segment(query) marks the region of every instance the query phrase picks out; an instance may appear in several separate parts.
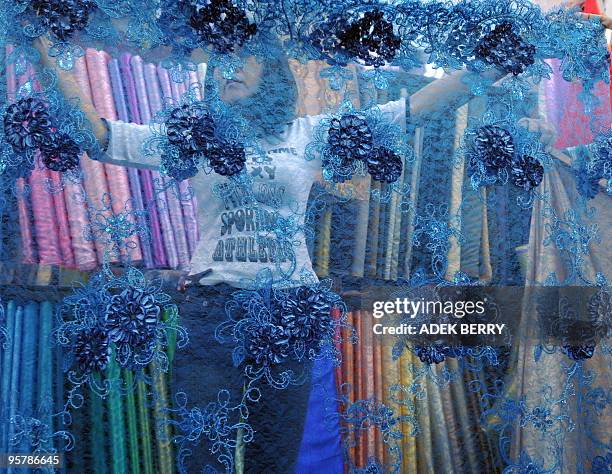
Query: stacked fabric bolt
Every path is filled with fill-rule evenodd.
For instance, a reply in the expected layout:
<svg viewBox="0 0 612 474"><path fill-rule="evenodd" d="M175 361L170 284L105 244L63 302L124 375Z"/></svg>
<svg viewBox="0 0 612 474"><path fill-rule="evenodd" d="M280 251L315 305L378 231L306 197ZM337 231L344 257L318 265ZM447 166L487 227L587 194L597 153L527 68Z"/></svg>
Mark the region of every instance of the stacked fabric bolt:
<svg viewBox="0 0 612 474"><path fill-rule="evenodd" d="M168 181L156 172L132 169L96 162L84 155L81 159L82 183L76 183L63 178L60 173L37 166L30 177L19 179L18 188L19 225L21 233L22 263L56 265L88 271L101 263L110 244L99 238L92 239L89 235L92 224L99 226L116 216L125 215L130 222L136 221L139 232L117 243L118 254L111 253L111 261L126 260L141 262L147 268L184 268L188 264L198 238L194 199L187 199L189 185L187 181L181 182L177 191L171 185L163 192L156 192L155 188L168 185ZM194 73L185 84L171 86L165 69L152 64L144 64L138 56L123 55L120 59L111 59L106 53L89 49L84 58L77 59L74 71L77 82L93 100L94 105L103 117L146 124L166 97L177 100L190 84L200 79ZM8 100L14 102L18 88L28 79L29 75L15 76L13 64L8 66Z"/></svg>

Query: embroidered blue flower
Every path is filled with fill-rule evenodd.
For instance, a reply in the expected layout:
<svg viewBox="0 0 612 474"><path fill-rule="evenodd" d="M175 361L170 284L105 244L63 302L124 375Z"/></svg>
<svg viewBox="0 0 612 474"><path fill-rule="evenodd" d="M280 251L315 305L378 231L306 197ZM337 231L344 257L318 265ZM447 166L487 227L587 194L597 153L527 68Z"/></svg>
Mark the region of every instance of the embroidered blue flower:
<svg viewBox="0 0 612 474"><path fill-rule="evenodd" d="M81 148L70 135L59 132L55 132L47 135L40 145L40 149L43 163L49 170L60 172L65 172L76 168L79 164L79 158L82 153Z"/></svg>
<svg viewBox="0 0 612 474"><path fill-rule="evenodd" d="M385 471L383 465L375 458L370 458L367 463L365 467L361 468L354 469L354 474L383 474Z"/></svg>
<svg viewBox="0 0 612 474"><path fill-rule="evenodd" d="M257 365L264 367L279 364L286 360L289 355L289 336L283 327L270 323L266 323L254 327L248 338L246 346L247 352Z"/></svg>
<svg viewBox="0 0 612 474"><path fill-rule="evenodd" d="M470 163L473 168L480 168L479 164L481 164L486 175L491 176L497 175L499 171L507 169L511 163L515 151L515 147L513 139L509 132L499 126L487 125L479 128L474 139L474 156Z"/></svg>
<svg viewBox="0 0 612 474"><path fill-rule="evenodd" d="M366 121L357 115L353 114L346 114L338 118L331 119L328 135L328 141L331 151L340 158L349 160L356 159L363 160L371 153L373 146L373 140L372 133Z"/></svg>
<svg viewBox="0 0 612 474"><path fill-rule="evenodd" d="M10 144L16 153L23 153L29 148L36 148L50 132L51 123L47 107L43 102L35 98L28 97L19 100L7 108L4 118L4 129L6 141Z"/></svg>
<svg viewBox="0 0 612 474"><path fill-rule="evenodd" d="M532 411L529 417L535 427L539 429L544 431L552 425L554 421L550 417L551 413L550 409L543 407L535 407Z"/></svg>
<svg viewBox="0 0 612 474"><path fill-rule="evenodd" d="M190 9L189 24L201 41L209 45L217 52L223 54L232 53L238 47L243 45L256 34L257 30L256 24L249 22L245 12L234 5L228 0L194 0L190 0L189 5Z"/></svg>
<svg viewBox="0 0 612 474"><path fill-rule="evenodd" d="M512 181L515 185L528 191L538 186L543 179L544 169L538 160L528 155L524 155L517 158L512 161L511 170Z"/></svg>
<svg viewBox="0 0 612 474"><path fill-rule="evenodd" d="M96 8L96 4L92 1L88 0L32 0L31 7L42 23L58 40L65 41L71 38L75 33L84 29L88 25L90 13Z"/></svg>
<svg viewBox="0 0 612 474"><path fill-rule="evenodd" d="M444 361L446 356L445 349L446 348L433 345L429 346L415 346L412 351L418 356L421 361L427 364L437 364Z"/></svg>
<svg viewBox="0 0 612 474"><path fill-rule="evenodd" d="M401 157L392 151L383 147L379 147L372 151L367 158L367 165L368 171L374 180L390 183L397 181L401 175L403 166Z"/></svg>
<svg viewBox="0 0 612 474"><path fill-rule="evenodd" d="M516 34L512 24L507 22L503 22L494 26L493 30L486 34L480 41L475 50L476 55L489 64L497 66L506 72L514 74L515 76L521 73L529 66L534 64L535 46L528 43L520 36Z"/></svg>
<svg viewBox="0 0 612 474"><path fill-rule="evenodd" d="M589 172L594 178L612 180L612 133L598 135L595 139L592 145L593 151L593 159L589 167Z"/></svg>
<svg viewBox="0 0 612 474"><path fill-rule="evenodd" d="M579 194L587 199L594 199L599 192L600 188L599 183L599 179L591 174L590 174L585 166L582 166L578 169L574 170L574 176L576 184L576 188Z"/></svg>
<svg viewBox="0 0 612 474"><path fill-rule="evenodd" d="M110 339L117 346L119 360L125 365L130 353L142 347L146 347L156 342L158 324L160 315L160 307L153 294L144 289L133 287L127 287L120 294L112 296L106 312L104 324ZM127 357L122 356L127 353Z"/></svg>
<svg viewBox="0 0 612 474"><path fill-rule="evenodd" d="M238 174L245 168L246 160L246 156L244 147L240 143L229 141L223 141L218 141L215 145L210 148L207 154L209 164L215 172L223 176L232 176Z"/></svg>
<svg viewBox="0 0 612 474"><path fill-rule="evenodd" d="M610 474L612 471L612 452L608 452L605 456L597 456L593 459L592 464L592 474Z"/></svg>
<svg viewBox="0 0 612 474"><path fill-rule="evenodd" d="M587 344L577 345L563 344L562 350L567 356L575 361L579 361L589 359L594 355L595 349L595 344Z"/></svg>
<svg viewBox="0 0 612 474"><path fill-rule="evenodd" d="M163 173L179 181L185 180L194 176L198 173L200 160L197 154L182 153L177 150L165 150L161 156L161 164L160 168Z"/></svg>
<svg viewBox="0 0 612 474"><path fill-rule="evenodd" d="M612 293L608 291L604 288L600 288L597 292L590 297L587 307L589 319L598 330L598 335L602 337L609 337L612 333Z"/></svg>
<svg viewBox="0 0 612 474"><path fill-rule="evenodd" d="M332 307L325 294L318 289L305 286L299 287L287 299L282 302L280 310L280 323L287 335L294 339L298 339L310 343L317 342L326 337L330 337L334 327L333 320L331 315Z"/></svg>
<svg viewBox="0 0 612 474"><path fill-rule="evenodd" d="M111 355L111 349L109 336L106 330L98 326L89 329L86 328L79 332L76 338L73 349L75 361L78 367L83 374L87 374L104 370L109 362Z"/></svg>

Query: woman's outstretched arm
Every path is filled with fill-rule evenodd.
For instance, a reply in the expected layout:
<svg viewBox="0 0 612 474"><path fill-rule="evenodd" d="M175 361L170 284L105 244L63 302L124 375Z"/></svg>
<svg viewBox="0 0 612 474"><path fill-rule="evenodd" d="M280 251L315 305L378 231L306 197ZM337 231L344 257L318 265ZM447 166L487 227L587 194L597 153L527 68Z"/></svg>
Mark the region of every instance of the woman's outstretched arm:
<svg viewBox="0 0 612 474"><path fill-rule="evenodd" d="M142 143L152 136L149 126L110 120L106 121L98 114L90 97L84 92L71 72L60 69L48 55L49 42L41 37L35 40L35 45L41 56L41 65L54 71L58 79L58 88L65 98L79 98L80 108L90 123L93 132L101 147L106 152L96 156L89 150L85 150L91 156L95 156L97 160L119 165L150 169L157 169L160 164L160 156L145 156L142 152Z"/></svg>
<svg viewBox="0 0 612 474"><path fill-rule="evenodd" d="M433 81L410 96L410 122L416 126L422 126L428 121L434 118L440 114L455 110L466 103L473 98L473 94L468 83L465 79L472 75L478 74L465 70L459 70L439 79ZM484 77L488 79L493 83L502 78L507 74L496 69L491 69L480 74L480 77Z"/></svg>

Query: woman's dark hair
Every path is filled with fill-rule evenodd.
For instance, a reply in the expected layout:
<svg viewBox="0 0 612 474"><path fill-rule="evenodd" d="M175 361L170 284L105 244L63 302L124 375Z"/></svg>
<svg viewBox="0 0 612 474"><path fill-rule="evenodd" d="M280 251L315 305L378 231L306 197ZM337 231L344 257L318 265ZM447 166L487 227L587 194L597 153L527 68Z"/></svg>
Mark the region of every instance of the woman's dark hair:
<svg viewBox="0 0 612 474"><path fill-rule="evenodd" d="M283 132L286 125L295 119L298 93L295 79L289 65L287 56L279 45L274 44L266 48L265 58L257 58L263 65L261 81L257 91L251 96L236 102L231 107L246 120L260 138L276 136ZM210 67L207 72L206 81L206 93L208 97L216 86L214 79L214 67Z"/></svg>

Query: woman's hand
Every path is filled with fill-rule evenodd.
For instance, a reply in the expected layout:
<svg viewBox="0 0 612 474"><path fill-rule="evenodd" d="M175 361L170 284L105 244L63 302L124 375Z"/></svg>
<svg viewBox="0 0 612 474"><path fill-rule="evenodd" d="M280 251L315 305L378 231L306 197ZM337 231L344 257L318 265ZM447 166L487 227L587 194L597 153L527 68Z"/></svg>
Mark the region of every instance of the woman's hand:
<svg viewBox="0 0 612 474"><path fill-rule="evenodd" d="M604 14L600 15L589 13L581 13L581 16L586 19L589 19L595 17L599 17L602 24L605 28L612 30L612 18ZM586 0L569 0L563 5L568 9L576 7L582 9L584 5Z"/></svg>

